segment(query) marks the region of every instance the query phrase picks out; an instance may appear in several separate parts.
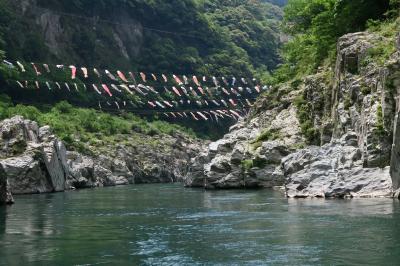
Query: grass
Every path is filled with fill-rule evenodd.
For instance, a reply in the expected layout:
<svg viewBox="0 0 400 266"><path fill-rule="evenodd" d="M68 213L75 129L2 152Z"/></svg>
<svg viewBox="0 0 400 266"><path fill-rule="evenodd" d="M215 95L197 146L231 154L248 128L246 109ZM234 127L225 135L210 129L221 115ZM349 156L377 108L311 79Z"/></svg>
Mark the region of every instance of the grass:
<svg viewBox="0 0 400 266"><path fill-rule="evenodd" d="M112 144L120 143L121 139L143 138L143 143L153 141L151 137L164 134L171 135L180 132L190 137L195 137L195 133L191 130L181 126L162 121L148 121L140 118L130 113L125 113L119 116L102 112L92 109L76 108L64 101L60 102L51 108L40 110L34 106L20 105L14 106L8 96L0 95L0 119L10 118L16 115L20 115L29 120L37 121L40 126L49 125L53 131L66 145L68 149L75 150L84 153L89 153L88 145L99 146L109 143ZM122 138L116 136L124 136Z"/></svg>
<svg viewBox="0 0 400 266"><path fill-rule="evenodd" d="M320 135L317 129L314 127L312 111L312 107L310 103L309 102L305 100L304 95L299 95L294 101L294 103L298 110L298 117L300 122L300 126L302 134L304 135L309 145L310 144L319 145L320 143Z"/></svg>
<svg viewBox="0 0 400 266"><path fill-rule="evenodd" d="M385 65L385 64L390 57L396 50L395 43L395 39L399 29L400 25L400 19L395 20L389 20L385 22L379 21L369 21L368 26L368 31L378 34L386 38L375 43L373 47L367 50L367 54L362 63L363 66L368 65L368 63L374 62L381 66Z"/></svg>

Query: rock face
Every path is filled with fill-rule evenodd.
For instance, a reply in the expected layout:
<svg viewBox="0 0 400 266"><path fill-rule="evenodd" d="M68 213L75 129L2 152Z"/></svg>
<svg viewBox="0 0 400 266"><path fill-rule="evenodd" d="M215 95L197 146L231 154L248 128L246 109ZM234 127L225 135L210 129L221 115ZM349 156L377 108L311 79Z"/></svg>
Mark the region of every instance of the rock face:
<svg viewBox="0 0 400 266"><path fill-rule="evenodd" d="M299 151L288 156L282 160L282 166L286 179L286 192L288 197L387 197L392 195L392 183L389 171L389 167L383 168L363 168L362 152L357 145L357 138L356 134L345 134L341 140L332 142L321 147L310 147Z"/></svg>
<svg viewBox="0 0 400 266"><path fill-rule="evenodd" d="M132 184L155 183L168 183L181 181L186 173L191 158L198 154L202 146L201 142L176 133L174 136L155 136L143 143L138 143L134 135L131 139L124 139L125 144L109 144L99 147L93 148L91 156L87 156L74 152L67 152L70 175L67 182L67 187L72 188L86 188Z"/></svg>
<svg viewBox="0 0 400 266"><path fill-rule="evenodd" d="M68 170L65 153L66 153L65 147L62 142L52 135L47 127L39 128L37 123L25 119L18 116L11 119L6 119L0 123L0 134L1 138L0 149L0 163L12 194L25 194L63 191L65 188L65 182L68 175Z"/></svg>
<svg viewBox="0 0 400 266"><path fill-rule="evenodd" d="M269 110L267 117L275 117L267 122L258 117L249 121L242 121L231 128L229 133L222 139L216 142L211 143L206 150L199 156L192 160L190 171L184 180L186 186L195 187L218 188L238 188L245 187L249 188L282 186L284 183L284 177L280 167L280 163L282 158L289 154L291 147L298 141L302 141L300 134L299 123L295 115L295 108L291 105L288 109L280 110L279 109ZM280 136L276 138L272 137L266 141L259 141L251 142L261 135L269 135L269 131ZM265 123L269 124L267 131L263 133L260 125Z"/></svg>
<svg viewBox="0 0 400 266"><path fill-rule="evenodd" d="M398 119L400 111L400 52L393 53L383 66L378 64L370 55L369 50L382 43L392 42L398 46L398 40L392 39L365 32L347 34L338 40L336 69L321 69L314 75L274 88L265 96L260 98L252 109L249 116L231 129L230 133L221 140L212 144L197 157L193 159L189 173L185 179L186 186L201 186L212 188L268 187L279 185L285 185L287 197L379 197L392 195L394 189L400 189L400 123Z"/></svg>

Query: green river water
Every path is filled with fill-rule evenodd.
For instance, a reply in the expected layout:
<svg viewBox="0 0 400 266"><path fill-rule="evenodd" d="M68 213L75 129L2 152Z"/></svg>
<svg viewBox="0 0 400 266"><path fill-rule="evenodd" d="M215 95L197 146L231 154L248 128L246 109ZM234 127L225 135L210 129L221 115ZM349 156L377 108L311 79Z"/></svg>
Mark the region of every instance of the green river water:
<svg viewBox="0 0 400 266"><path fill-rule="evenodd" d="M16 197L16 204L10 207L0 207L0 265L283 265L400 265L400 204L398 200L384 199L337 200L288 200L278 192L266 190L254 191L210 191L185 189L180 185L145 185L85 190L55 194L20 196Z"/></svg>

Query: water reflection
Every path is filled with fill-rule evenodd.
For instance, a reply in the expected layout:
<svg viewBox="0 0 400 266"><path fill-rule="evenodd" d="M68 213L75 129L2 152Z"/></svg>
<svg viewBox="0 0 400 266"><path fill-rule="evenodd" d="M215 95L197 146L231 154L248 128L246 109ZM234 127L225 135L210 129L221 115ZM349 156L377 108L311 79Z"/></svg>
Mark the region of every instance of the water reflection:
<svg viewBox="0 0 400 266"><path fill-rule="evenodd" d="M248 264L258 265L266 263L286 265L291 264L394 264L400 259L399 201L388 199L330 200L314 199L288 200L276 191L209 191L184 189L178 185L146 185L81 191L48 195L38 195L17 197L15 206L0 209L0 265L48 264L55 265L109 264L206 264L239 265Z"/></svg>

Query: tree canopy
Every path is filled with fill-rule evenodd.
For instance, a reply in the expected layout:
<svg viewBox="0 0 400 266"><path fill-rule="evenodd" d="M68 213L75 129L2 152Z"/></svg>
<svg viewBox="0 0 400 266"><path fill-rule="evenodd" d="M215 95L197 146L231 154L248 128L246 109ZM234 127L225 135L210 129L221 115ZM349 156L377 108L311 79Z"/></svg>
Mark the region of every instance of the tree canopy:
<svg viewBox="0 0 400 266"><path fill-rule="evenodd" d="M380 20L389 18L391 15L391 10L398 10L399 4L399 0L384 0L380 1L372 0L354 0L350 1L338 0L289 0L287 5L284 10L284 19L283 23L286 33L292 37L283 49L283 57L284 63L276 73L277 81L284 81L299 75L309 74L316 70L325 60L334 58L337 39L341 36L347 33L365 30L367 22L371 20Z"/></svg>

